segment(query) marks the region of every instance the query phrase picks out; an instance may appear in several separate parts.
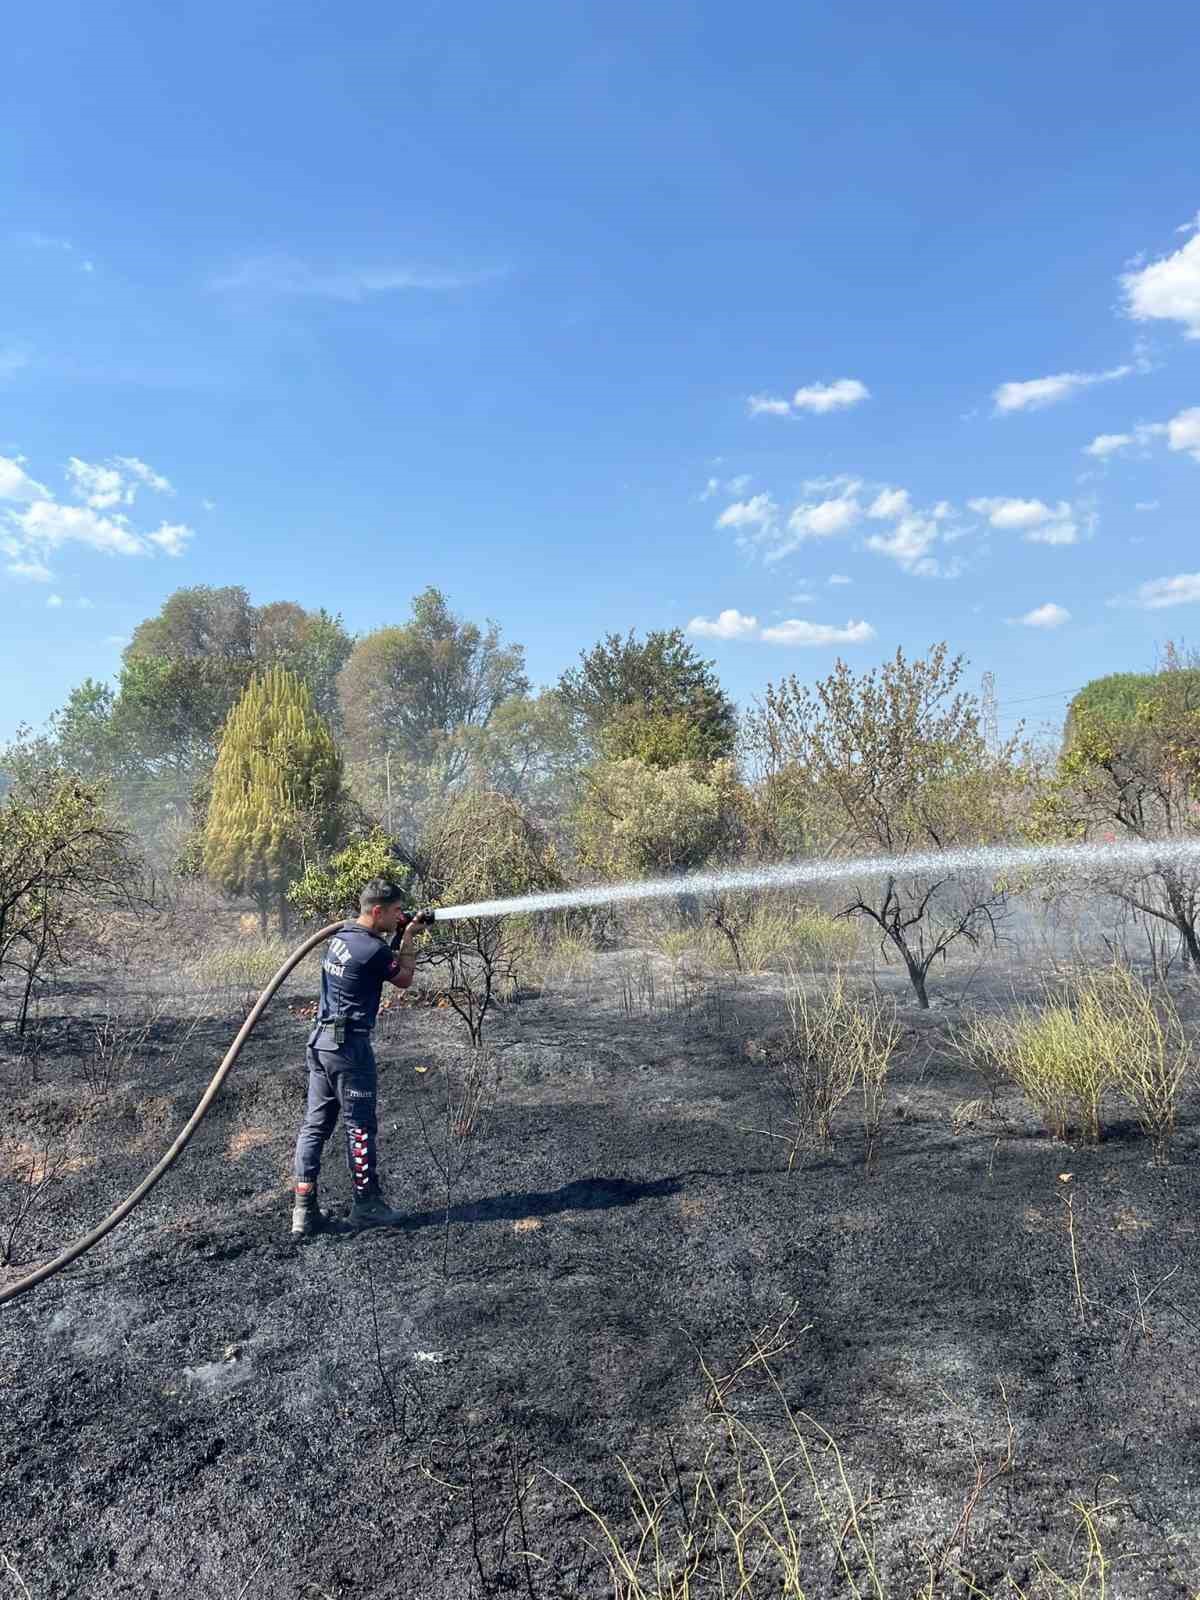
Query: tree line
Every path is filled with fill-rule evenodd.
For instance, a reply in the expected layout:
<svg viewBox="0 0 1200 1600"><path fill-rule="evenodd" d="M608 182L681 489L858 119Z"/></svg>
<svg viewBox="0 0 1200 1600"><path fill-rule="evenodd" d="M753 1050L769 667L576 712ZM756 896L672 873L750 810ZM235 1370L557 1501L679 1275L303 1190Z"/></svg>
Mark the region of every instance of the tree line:
<svg viewBox="0 0 1200 1600"><path fill-rule="evenodd" d="M264 921L341 910L352 878L386 868L406 877L415 895L451 895L461 883L491 893L810 855L903 854L994 842L1193 837L1200 829L1200 661L1170 646L1155 671L1096 679L1071 702L1060 748L1040 751L1018 733L1000 744L986 736L979 699L963 687L964 661L942 644L857 675L843 661L814 685L786 675L741 714L680 630L606 635L549 687L532 688L522 646L457 615L435 587L415 596L407 621L353 638L340 617L282 602L255 607L242 587L179 589L131 637L115 686L85 680L40 736L26 730L0 762L10 788L0 808L0 966L29 975L66 948L45 935L76 866L95 893L114 893L98 863L118 863L114 878L127 885L135 855L254 901ZM873 925L884 951L901 962L922 1005L930 967L957 941L993 937L1013 881L900 873L853 887L840 911ZM1151 871L1109 875L1102 888L1171 930L1199 963L1200 877L1166 855ZM80 806L92 821L70 842ZM708 908L728 927L731 907Z"/></svg>

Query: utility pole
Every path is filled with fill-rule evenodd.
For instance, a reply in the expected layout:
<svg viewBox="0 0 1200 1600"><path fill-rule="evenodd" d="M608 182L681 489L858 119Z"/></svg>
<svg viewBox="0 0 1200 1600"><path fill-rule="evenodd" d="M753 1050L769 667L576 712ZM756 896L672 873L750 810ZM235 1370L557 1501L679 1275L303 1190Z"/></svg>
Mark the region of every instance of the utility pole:
<svg viewBox="0 0 1200 1600"><path fill-rule="evenodd" d="M995 755L999 748L998 714L996 694L995 676L993 672L989 671L982 674L981 687L981 716L982 730L986 746L990 754Z"/></svg>
<svg viewBox="0 0 1200 1600"><path fill-rule="evenodd" d="M392 793L390 763L390 748L385 753L386 799L386 831L391 834L392 800Z"/></svg>

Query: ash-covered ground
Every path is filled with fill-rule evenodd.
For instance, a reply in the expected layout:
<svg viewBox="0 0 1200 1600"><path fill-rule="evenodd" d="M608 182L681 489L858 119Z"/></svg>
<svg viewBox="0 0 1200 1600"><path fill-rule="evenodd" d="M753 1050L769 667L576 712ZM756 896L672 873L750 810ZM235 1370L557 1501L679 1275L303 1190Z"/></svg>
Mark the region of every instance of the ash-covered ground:
<svg viewBox="0 0 1200 1600"><path fill-rule="evenodd" d="M1189 1097L1168 1167L1156 1167L1130 1115L1114 1109L1098 1148L1053 1143L1015 1090L985 1109L981 1086L943 1047L963 1007L1035 996L1033 958L935 971L931 1014L903 1005L904 1042L892 1074L882 1139L868 1171L857 1104L839 1112L832 1149L788 1165L777 1084L745 1047L779 1021L781 977L681 977L660 955L624 950L495 1016L488 1033L499 1078L470 1140L456 1139L445 1096L466 1038L453 1011L420 1005L393 1006L380 1026L382 1178L404 1228L292 1242L289 1163L304 1095L302 981L275 1006L183 1159L124 1225L76 1266L0 1312L0 1596L306 1600L340 1596L451 1600L510 1594L537 1600L613 1595L602 1535L570 1484L632 1554L639 1535L623 1466L664 1500L664 1539L686 1532L698 1468L732 1496L737 1484L726 1432L756 1437L781 1461L810 1596L871 1595L966 1594L959 1568L987 1595L1037 1583L1041 1561L1077 1582L1087 1571L1087 1513L1106 1552L1108 1596L1191 1597L1200 1589L1200 1275L1197 1270L1200 1121ZM237 1015L198 1015L164 980L156 1020L118 1081L97 1082L83 1043L117 986L93 981L46 997L32 1056L6 1037L0 1055L12 1212L18 1151L42 1144L57 1169L17 1238L8 1283L94 1223L139 1180L188 1115L235 1030ZM348 1188L340 1130L327 1150L323 1198L344 1209ZM445 1154L470 1157L446 1197ZM828 1435L835 1442L859 1513L855 1524ZM748 1497L768 1498L763 1472L748 1468ZM756 1333L772 1359L742 1367ZM906 1001L895 970L875 979Z"/></svg>

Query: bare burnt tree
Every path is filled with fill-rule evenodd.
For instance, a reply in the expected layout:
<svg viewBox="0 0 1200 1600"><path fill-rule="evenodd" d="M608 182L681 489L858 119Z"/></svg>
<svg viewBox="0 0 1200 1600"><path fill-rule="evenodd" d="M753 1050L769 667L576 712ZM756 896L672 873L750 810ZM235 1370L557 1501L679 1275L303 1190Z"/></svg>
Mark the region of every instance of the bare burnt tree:
<svg viewBox="0 0 1200 1600"><path fill-rule="evenodd" d="M958 690L963 658L947 659L946 644L938 644L926 656L909 662L901 651L881 668L856 677L843 661L811 690L792 676L769 688L748 722L747 738L767 781L786 782L792 814L803 812L803 831L814 854L897 857L891 870L859 880L840 914L860 916L876 924L885 956L892 952L902 961L919 1006L928 1008L927 978L931 965L960 940L993 939L1007 902L1007 887L986 874L906 873L903 856L994 843L1012 837L1018 824L1022 775L1016 764L1017 736L997 750L988 745L976 698Z"/></svg>

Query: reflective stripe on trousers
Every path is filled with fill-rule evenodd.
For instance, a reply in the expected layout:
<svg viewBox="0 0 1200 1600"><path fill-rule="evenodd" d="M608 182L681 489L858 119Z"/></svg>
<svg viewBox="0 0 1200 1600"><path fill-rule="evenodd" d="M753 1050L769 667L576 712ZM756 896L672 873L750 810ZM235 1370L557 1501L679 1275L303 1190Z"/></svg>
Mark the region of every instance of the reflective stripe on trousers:
<svg viewBox="0 0 1200 1600"><path fill-rule="evenodd" d="M296 1181L315 1181L319 1175L323 1149L341 1113L345 1133L349 1173L356 1193L363 1193L375 1180L377 1148L377 1070L369 1034L348 1034L340 1047L335 1045L332 1027L314 1029L307 1046L308 1081L306 1110L296 1143L294 1170Z"/></svg>

